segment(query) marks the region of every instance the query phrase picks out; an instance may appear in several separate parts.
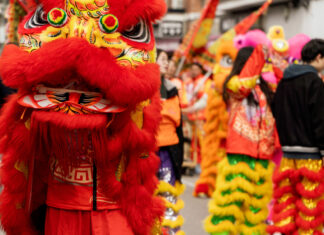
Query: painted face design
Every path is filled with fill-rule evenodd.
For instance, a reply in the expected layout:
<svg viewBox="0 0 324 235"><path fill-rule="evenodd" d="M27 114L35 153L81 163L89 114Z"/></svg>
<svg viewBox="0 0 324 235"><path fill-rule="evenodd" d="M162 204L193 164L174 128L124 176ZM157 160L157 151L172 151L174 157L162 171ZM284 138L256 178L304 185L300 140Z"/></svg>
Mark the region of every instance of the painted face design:
<svg viewBox="0 0 324 235"><path fill-rule="evenodd" d="M47 0L39 0L20 24L18 33L20 50L10 47L12 51L3 57L3 61L12 65L19 61L22 66L19 70L21 74L17 75L17 66L3 66L2 74L11 74L16 71L14 75L3 76L4 80L8 80L7 84L19 90L23 94L19 99L19 104L27 108L57 112L63 112L70 115L77 114L110 113L124 112L127 107L146 101L152 97L154 88L158 91L159 72L155 62L155 42L153 34L152 22L163 14L164 3L159 0L154 0L160 7L150 3L143 4L140 0L129 1L125 0L67 0L63 1Z"/></svg>
<svg viewBox="0 0 324 235"><path fill-rule="evenodd" d="M64 9L54 8L47 13L43 10L43 6L39 5L33 14L25 21L23 33L20 36L20 46L27 51L31 52L41 47L43 43L49 42L54 40L74 37L83 38L93 45L100 48L107 48L116 58L120 65L136 67L136 66L147 63L154 63L154 42L153 31L150 23L143 19L139 19L138 23L129 27L121 32L118 29L119 25L118 18L110 13L110 7L106 0L66 0Z"/></svg>

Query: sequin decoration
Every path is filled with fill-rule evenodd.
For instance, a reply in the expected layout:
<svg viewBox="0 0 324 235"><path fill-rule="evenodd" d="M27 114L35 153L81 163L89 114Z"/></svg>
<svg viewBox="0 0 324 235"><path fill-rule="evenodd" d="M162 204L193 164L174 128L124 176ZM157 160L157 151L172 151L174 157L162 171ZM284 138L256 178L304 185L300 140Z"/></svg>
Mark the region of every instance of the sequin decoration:
<svg viewBox="0 0 324 235"><path fill-rule="evenodd" d="M109 6L106 0L67 0L67 12L69 16L73 15L84 19L96 18L98 19L102 16L108 14L109 8Z"/></svg>

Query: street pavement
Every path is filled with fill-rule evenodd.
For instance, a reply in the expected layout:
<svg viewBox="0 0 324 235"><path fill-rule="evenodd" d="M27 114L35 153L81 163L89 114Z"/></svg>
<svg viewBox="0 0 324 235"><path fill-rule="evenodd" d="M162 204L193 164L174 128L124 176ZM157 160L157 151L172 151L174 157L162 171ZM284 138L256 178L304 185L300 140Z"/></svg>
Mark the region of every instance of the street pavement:
<svg viewBox="0 0 324 235"><path fill-rule="evenodd" d="M195 183L199 176L183 176L182 181L186 185L186 189L184 193L181 197L184 201L185 205L184 209L180 212L184 218L185 222L183 228L184 232L188 235L207 235L203 228L203 222L208 215L208 210L207 206L210 199L204 198L196 198L191 195L194 189Z"/></svg>

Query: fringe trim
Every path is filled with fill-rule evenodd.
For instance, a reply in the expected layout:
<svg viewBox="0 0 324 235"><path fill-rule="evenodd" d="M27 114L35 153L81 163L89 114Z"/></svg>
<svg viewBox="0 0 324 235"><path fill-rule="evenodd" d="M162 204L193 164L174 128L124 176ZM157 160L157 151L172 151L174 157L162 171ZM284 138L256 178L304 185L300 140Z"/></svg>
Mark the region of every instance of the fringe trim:
<svg viewBox="0 0 324 235"><path fill-rule="evenodd" d="M245 217L250 223L255 224L259 226L260 224L264 223L268 216L268 209L263 207L258 213L254 213L248 209L246 209L245 213ZM263 230L264 233L265 229L265 227ZM263 233L261 233L261 235L265 234Z"/></svg>
<svg viewBox="0 0 324 235"><path fill-rule="evenodd" d="M255 198L251 199L252 198L248 195L244 193L238 192L233 192L225 197L219 196L220 197L215 197L216 191L214 194L214 198L213 203L217 204L218 205L224 205L235 202L239 201L243 201L245 204L250 205L257 208L262 208L270 202L270 197L264 196L263 198L259 199Z"/></svg>
<svg viewBox="0 0 324 235"><path fill-rule="evenodd" d="M321 197L324 193L324 183L320 183L318 187L311 191L305 189L304 185L302 183L298 183L296 186L296 188L299 194L303 197L307 198L311 198L313 199Z"/></svg>
<svg viewBox="0 0 324 235"><path fill-rule="evenodd" d="M284 226L268 226L266 230L268 233L272 234L278 232L282 233L283 234L292 234L294 230L295 232L296 230L296 225L293 223L289 223L291 224L288 224Z"/></svg>
<svg viewBox="0 0 324 235"><path fill-rule="evenodd" d="M219 217L229 216L233 215L238 221L244 222L245 220L244 214L243 214L242 210L235 205L231 205L224 207L220 207L216 205L211 201L210 200L209 207L209 211L212 215L221 216Z"/></svg>
<svg viewBox="0 0 324 235"><path fill-rule="evenodd" d="M298 170L299 171L299 175L303 176L310 180L310 181L319 182L324 182L324 169L322 168L319 172L315 172L306 168L307 167L303 167Z"/></svg>
<svg viewBox="0 0 324 235"><path fill-rule="evenodd" d="M230 174L237 174L242 173L255 183L260 182L258 181L262 178L266 180L272 181L271 179L274 167L274 163L273 163L269 161L269 165L267 169L264 169L261 165L257 163L255 167L255 170L252 170L246 163L242 162L239 163L233 166L228 163L228 159L226 158L219 163L219 174L226 176Z"/></svg>
<svg viewBox="0 0 324 235"><path fill-rule="evenodd" d="M299 211L308 216L316 216L322 214L324 210L324 199L318 202L316 208L311 209L305 206L302 200L298 200L296 204Z"/></svg>
<svg viewBox="0 0 324 235"><path fill-rule="evenodd" d="M168 192L177 197L184 193L185 188L185 185L178 182L175 183L175 186L173 186L168 183L164 181L160 181L158 187L157 191L156 189L156 194L160 194Z"/></svg>
<svg viewBox="0 0 324 235"><path fill-rule="evenodd" d="M282 187L275 187L274 193L273 196L275 199L278 199L282 197L283 195L291 193L291 194L295 194L295 192L292 186L284 186Z"/></svg>
<svg viewBox="0 0 324 235"><path fill-rule="evenodd" d="M166 199L164 197L163 199L165 203L165 207L167 208L171 208L174 212L178 213L180 210L184 208L184 204L185 205L183 200L179 199L177 200L176 204L173 204Z"/></svg>
<svg viewBox="0 0 324 235"><path fill-rule="evenodd" d="M251 227L244 225L246 224L241 224L240 226L240 230L242 235L248 235L257 234L262 235L266 234L266 224L259 224L255 226Z"/></svg>
<svg viewBox="0 0 324 235"><path fill-rule="evenodd" d="M324 223L324 215L322 214L315 218L311 221L307 221L302 218L299 214L297 214L296 219L296 225L300 228L304 230L316 229Z"/></svg>
<svg viewBox="0 0 324 235"><path fill-rule="evenodd" d="M204 229L209 233L213 233L228 232L231 234L237 234L238 232L235 225L231 222L227 220L225 220L216 225L215 225L211 222L213 216L211 215L207 217L207 218L204 222Z"/></svg>
<svg viewBox="0 0 324 235"><path fill-rule="evenodd" d="M278 214L274 214L273 218L273 222L278 223L282 221L283 220L287 219L289 217L295 217L296 215L296 209L292 208L294 209L285 210L287 211Z"/></svg>
<svg viewBox="0 0 324 235"><path fill-rule="evenodd" d="M210 197L212 194L213 189L210 189L215 187L212 187L212 184L208 182L209 183L199 183L199 184L197 183L193 192L193 196L196 197L200 195L200 194L204 194L205 196Z"/></svg>
<svg viewBox="0 0 324 235"><path fill-rule="evenodd" d="M184 224L184 219L180 214L175 221L172 221L167 219L163 219L162 226L164 227L168 227L174 229L180 227Z"/></svg>
<svg viewBox="0 0 324 235"><path fill-rule="evenodd" d="M292 169L287 170L282 172L281 173L279 168L278 171L277 169L273 175L273 181L275 184L279 184L282 180L287 179L287 178L293 181L297 181L298 179L298 174L296 174L296 170Z"/></svg>
<svg viewBox="0 0 324 235"><path fill-rule="evenodd" d="M217 190L218 192L222 192L230 190L233 191L237 190L239 188L243 190L247 193L251 195L254 195L267 196L271 197L273 188L271 182L267 182L267 181L262 185L255 185L242 178L236 178L230 182L228 182L224 179L220 179L217 183L218 187Z"/></svg>
<svg viewBox="0 0 324 235"><path fill-rule="evenodd" d="M273 208L273 210L275 213L279 213L287 208L288 206L293 205L296 203L296 198L292 197L291 197L286 200L286 201L279 204L280 203L276 203Z"/></svg>

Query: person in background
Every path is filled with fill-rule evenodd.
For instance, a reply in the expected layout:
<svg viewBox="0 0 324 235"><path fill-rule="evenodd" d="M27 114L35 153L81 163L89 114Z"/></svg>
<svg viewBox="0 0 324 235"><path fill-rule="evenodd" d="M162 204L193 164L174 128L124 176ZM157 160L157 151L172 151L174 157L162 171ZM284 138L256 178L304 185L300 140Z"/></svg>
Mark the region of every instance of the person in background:
<svg viewBox="0 0 324 235"><path fill-rule="evenodd" d="M196 62L191 65L190 72L191 78L190 83L186 84L186 96L187 100L186 105L182 110L182 112L187 118L191 122L192 130L191 153L191 158L193 161L198 163L196 168L196 172L200 174L201 150L202 144L202 140L204 136L203 126L206 120L205 115L205 109L207 105L208 91L211 86L211 81L208 76L204 76L204 71L202 66Z"/></svg>
<svg viewBox="0 0 324 235"><path fill-rule="evenodd" d="M287 234L313 235L322 234L324 219L324 171L323 167L324 145L324 86L319 74L324 68L324 40L318 39L314 39L305 45L302 51L302 58L303 64L294 64L290 66L285 70L283 78L279 84L274 98L273 107L273 113L276 119L277 127L281 145L284 154L279 168L274 175L275 191L274 196L275 202L273 219L275 224L268 227L268 232L272 234L276 232Z"/></svg>
<svg viewBox="0 0 324 235"><path fill-rule="evenodd" d="M181 227L184 221L183 217L178 213L184 206L183 201L178 198L184 192L184 185L181 184L181 168L183 160L183 140L180 103L177 90L174 84L169 80L164 78L168 68L168 57L165 51L158 50L157 55L157 63L160 67L161 77L161 96L162 108L161 112L162 118L157 136L158 148L159 146L158 155L161 161L158 173L158 177L160 181L157 192L163 199L167 208L165 214L162 224L163 230L163 234L167 235L178 234L183 234Z"/></svg>
<svg viewBox="0 0 324 235"><path fill-rule="evenodd" d="M229 111L229 120L226 147L227 157L222 160L218 165L217 186L213 196L214 200L210 208L211 214L207 219L205 225L207 231L213 231L211 235L222 235L226 234L231 235L241 234L248 235L262 235L266 234L266 226L265 222L268 215L268 210L267 206L271 199L272 195L272 176L274 164L271 160L273 156L275 148L275 121L270 109L270 105L273 95L269 86L260 75L265 62L265 56L260 45L254 51L252 47L245 47L240 50L235 61L231 72L224 84L223 97Z"/></svg>
<svg viewBox="0 0 324 235"><path fill-rule="evenodd" d="M184 96L183 92L185 92L184 85L184 83L181 78L176 77L175 75L177 67L176 68L176 63L172 60L170 60L168 66L167 71L165 75L165 79L167 79L171 81L174 84L178 91L178 95L181 103L184 98L183 96Z"/></svg>

